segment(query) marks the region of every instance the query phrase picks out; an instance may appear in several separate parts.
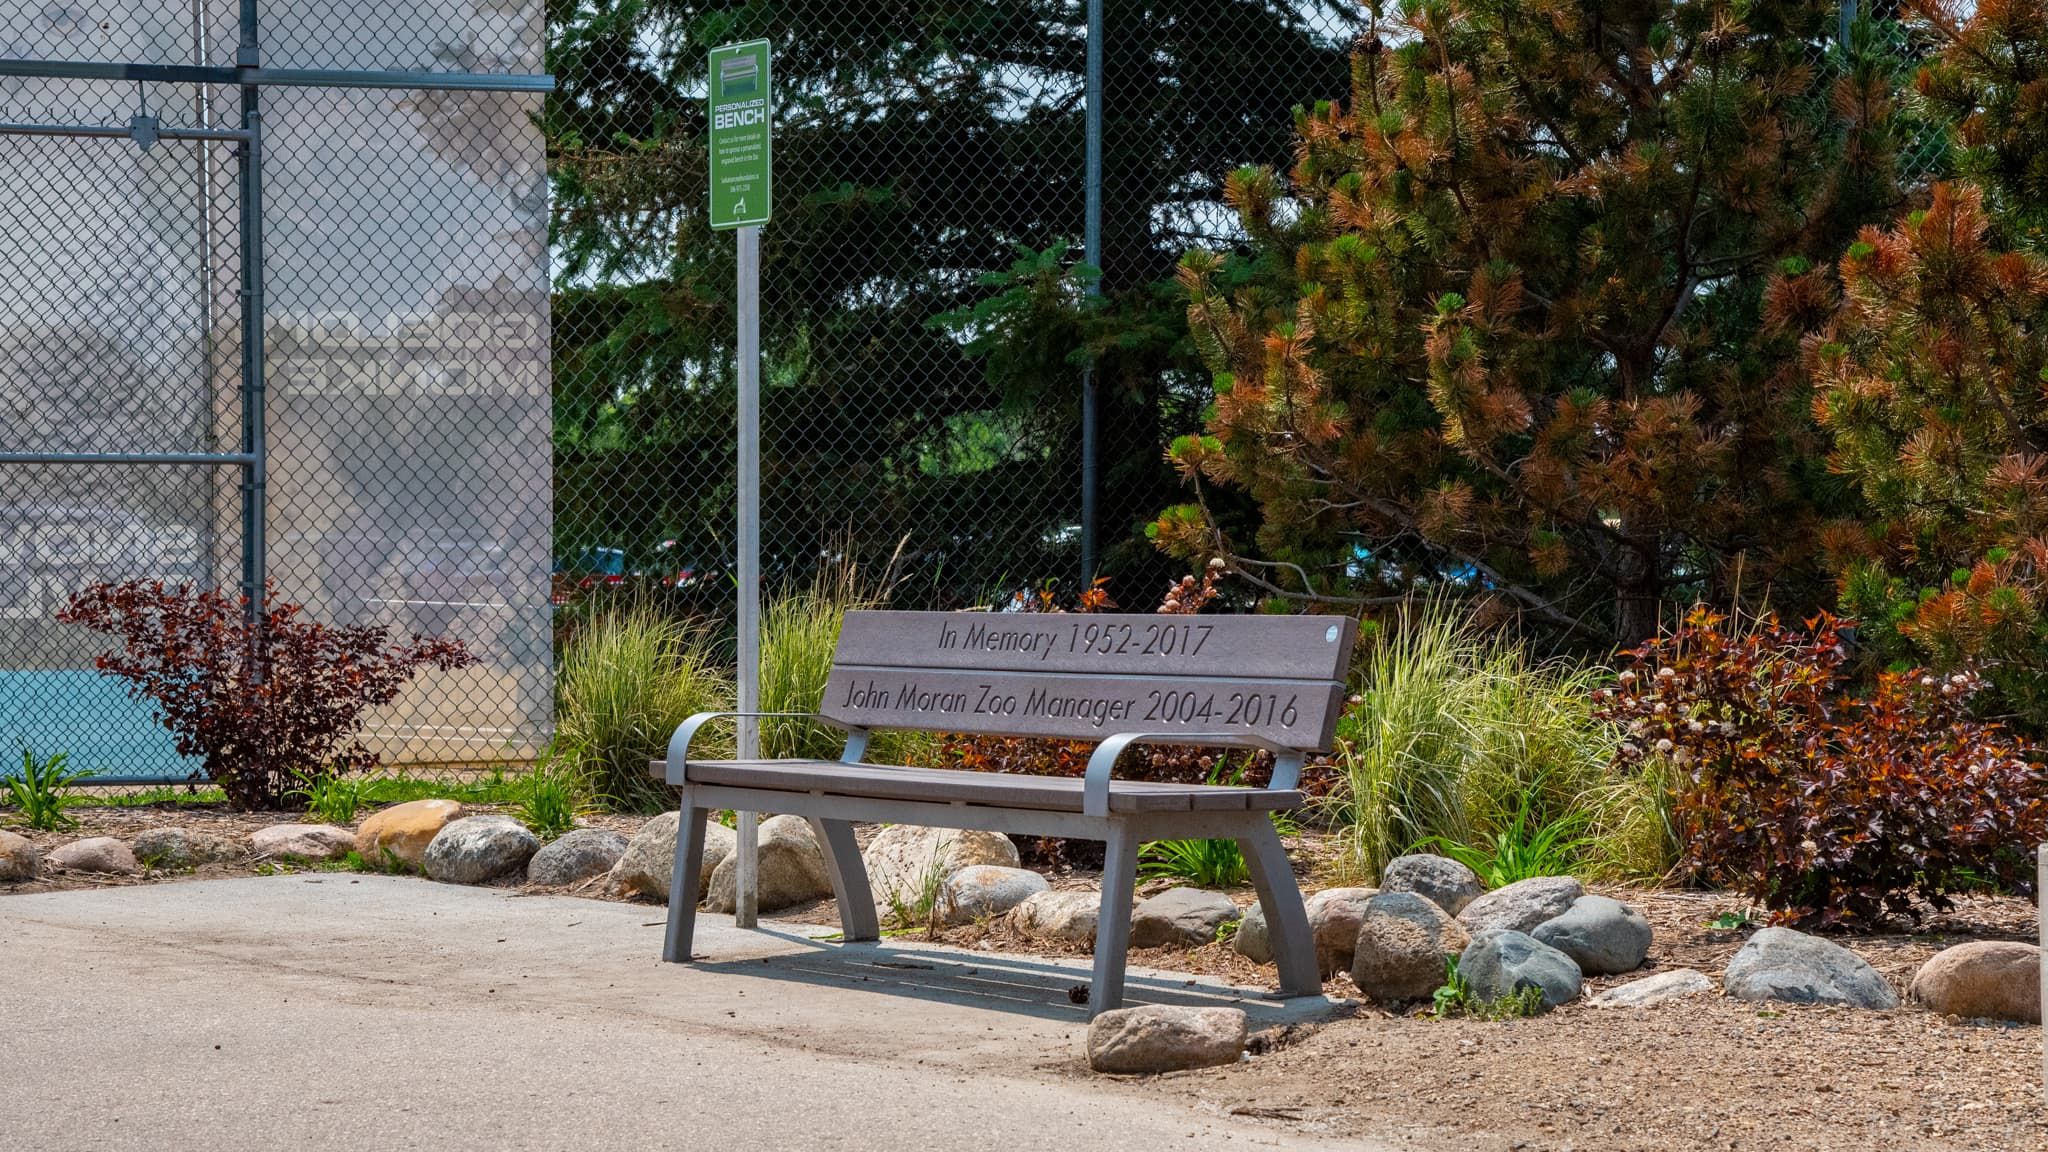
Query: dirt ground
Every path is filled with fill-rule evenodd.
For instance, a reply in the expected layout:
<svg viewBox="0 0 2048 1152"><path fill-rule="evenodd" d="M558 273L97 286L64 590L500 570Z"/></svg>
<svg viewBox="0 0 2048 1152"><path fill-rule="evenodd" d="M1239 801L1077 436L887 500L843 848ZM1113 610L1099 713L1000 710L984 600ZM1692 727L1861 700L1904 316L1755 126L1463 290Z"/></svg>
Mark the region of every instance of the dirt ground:
<svg viewBox="0 0 2048 1152"><path fill-rule="evenodd" d="M1129 1091L1180 1096L1196 1107L1306 1135L1406 1137L1419 1148L1468 1148L1484 1152L1731 1150L2015 1150L2048 1152L2048 1105L2043 1105L2041 1029L1943 1019L1910 1004L1892 1012L1745 1004L1709 994L1642 1010L1599 1010L1577 1002L1535 1019L1500 1022L1430 1019L1419 1010L1396 1015L1364 1002L1341 974L1327 991L1353 1002L1332 1022L1271 1038L1257 1056L1233 1067L1133 1082ZM1716 930L1715 918L1743 909L1743 900L1725 893L1601 888L1644 911L1656 933L1646 971L1588 981L1588 994L1655 971L1691 966L1716 979L1751 929ZM2031 902L2007 897L1965 897L1956 909L1892 933L1838 938L1869 961L1904 994L1917 967L1942 948L1971 939L2036 940L2038 920ZM283 817L216 810L78 808L78 830L28 834L45 848L86 835L133 836L149 826L174 824L226 835L243 835ZM1273 987L1273 970L1218 945L1133 951L1132 964L1228 977L1244 985ZM998 923L912 935L977 950L1081 954L1087 950L1021 939ZM241 863L134 879L63 875L0 889L19 892L246 874L257 866ZM831 900L763 917L805 923L837 923ZM1094 887L1092 870L1055 870L1056 888ZM1295 846L1306 873L1327 847L1311 839ZM590 821L630 835L641 818L606 816ZM611 900L600 878L571 893ZM1232 895L1246 906L1255 899L1248 888Z"/></svg>

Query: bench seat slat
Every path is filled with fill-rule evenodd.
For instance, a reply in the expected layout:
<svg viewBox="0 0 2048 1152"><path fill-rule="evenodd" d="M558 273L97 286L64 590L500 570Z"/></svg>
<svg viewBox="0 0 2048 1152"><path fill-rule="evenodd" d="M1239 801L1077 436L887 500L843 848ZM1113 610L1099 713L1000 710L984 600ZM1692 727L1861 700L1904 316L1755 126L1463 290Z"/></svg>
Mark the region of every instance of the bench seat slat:
<svg viewBox="0 0 2048 1152"><path fill-rule="evenodd" d="M810 760L690 760L687 776L692 783L791 792L815 792L872 798L972 804L994 807L1082 812L1083 781L1078 779ZM1212 811L1278 811L1299 807L1303 797L1295 791L1113 780L1110 794L1111 810L1129 812ZM657 760L653 773L661 777L665 766Z"/></svg>

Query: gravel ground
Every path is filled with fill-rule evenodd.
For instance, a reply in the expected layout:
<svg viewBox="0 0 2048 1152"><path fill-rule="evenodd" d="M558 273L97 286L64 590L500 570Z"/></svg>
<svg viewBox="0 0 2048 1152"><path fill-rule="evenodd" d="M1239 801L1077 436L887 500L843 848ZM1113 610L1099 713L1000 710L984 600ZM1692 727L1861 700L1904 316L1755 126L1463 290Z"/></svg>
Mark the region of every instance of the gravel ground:
<svg viewBox="0 0 2048 1152"><path fill-rule="evenodd" d="M1891 1012L1742 1004L1709 994L1644 1010L1601 1011L1577 1002L1538 1019L1491 1023L1394 1014L1360 1002L1347 977L1337 976L1328 992L1352 1001L1338 1020L1278 1037L1261 1054L1234 1067L1130 1083L1127 1091L1181 1096L1197 1107L1304 1135L1404 1137L1417 1147L1516 1152L1697 1150L2048 1150L2048 1105L2043 1105L2041 1029L1945 1019L1910 1005ZM1588 994L1654 971L1693 966L1715 979L1753 928L1713 929L1715 918L1744 908L1741 899L1724 893L1602 888L1645 912L1657 934L1646 972L1589 981ZM1837 939L1863 956L1904 993L1917 966L1942 948L1971 939L2037 940L2036 910L2028 900L1966 896L1952 912L1931 914L1909 930ZM171 824L236 836L292 817L208 809L79 809L80 828L62 833L25 833L44 848L89 835L133 836L148 827ZM1222 976L1250 986L1273 986L1272 967L1252 964L1223 945L1133 951L1133 965ZM999 923L937 932L943 943L990 951L1081 954L1087 950L1021 939ZM0 885L0 892L23 892L248 874L254 863L135 878L58 875L27 884ZM829 899L763 919L836 924ZM1052 875L1055 888L1093 888L1094 872L1069 869ZM1326 851L1312 836L1294 847L1305 871ZM631 834L641 818L600 816L589 823ZM600 877L572 894L609 899ZM1255 899L1247 889L1231 893L1242 905ZM1140 894L1171 886L1153 881Z"/></svg>

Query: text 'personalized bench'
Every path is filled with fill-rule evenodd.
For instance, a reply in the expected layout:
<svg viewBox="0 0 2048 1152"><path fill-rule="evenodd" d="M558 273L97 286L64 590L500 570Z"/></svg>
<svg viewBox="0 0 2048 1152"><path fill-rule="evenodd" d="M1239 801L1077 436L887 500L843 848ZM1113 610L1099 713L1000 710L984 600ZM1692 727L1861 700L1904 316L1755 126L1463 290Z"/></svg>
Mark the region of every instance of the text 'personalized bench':
<svg viewBox="0 0 2048 1152"><path fill-rule="evenodd" d="M847 733L839 760L710 760L690 758L691 740L703 725L738 713L700 713L680 725L655 773L683 791L664 959L689 960L700 868L708 812L729 809L796 814L810 819L827 858L847 942L875 940L878 917L850 824L860 820L1104 841L1106 852L1089 1007L1091 1016L1121 1003L1139 847L1152 839L1229 838L1239 843L1265 912L1284 994L1313 996L1321 987L1303 902L1269 814L1300 805L1297 783L1306 754L1328 750L1344 697L1355 623L1343 617L1212 616L858 611L847 613L817 720ZM864 763L869 734L880 729L1096 741L1083 780ZM1276 766L1267 788L1117 781L1112 773L1122 751L1138 742L1266 749Z"/></svg>

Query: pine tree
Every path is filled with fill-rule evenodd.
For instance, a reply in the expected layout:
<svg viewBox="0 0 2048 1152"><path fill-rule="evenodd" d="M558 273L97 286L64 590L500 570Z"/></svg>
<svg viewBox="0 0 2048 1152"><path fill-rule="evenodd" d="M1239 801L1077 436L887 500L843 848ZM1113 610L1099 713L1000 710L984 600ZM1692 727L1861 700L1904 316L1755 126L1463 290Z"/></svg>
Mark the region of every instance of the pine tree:
<svg viewBox="0 0 2048 1152"><path fill-rule="evenodd" d="M1561 0L1416 0L1389 17L1378 4L1354 54L1350 103L1297 112L1298 160L1287 180L1263 168L1237 171L1226 191L1254 246L1248 259L1190 252L1181 269L1193 337L1215 379L1207 435L1177 440L1170 453L1199 496L1153 525L1158 545L1187 555L1222 554L1276 596L1358 600L1433 582L1486 590L1538 619L1593 639L1642 639L1670 600L1775 589L1781 606L1819 588L1810 537L1823 476L1796 360L1796 335L1761 326L1761 288L1775 268L1806 272L1895 204L1887 130L1897 68L1870 47L1818 67L1837 16L1834 3L1608 2ZM1243 489L1257 505L1253 524L1236 524L1216 500L1217 484Z"/></svg>
<svg viewBox="0 0 2048 1152"><path fill-rule="evenodd" d="M1913 0L1909 11L1915 31L1940 49L1918 72L1914 85L1925 99L1955 124L1953 157L1958 174L1983 187L1995 234L2002 244L2048 251L2048 7L2039 0Z"/></svg>
<svg viewBox="0 0 2048 1152"><path fill-rule="evenodd" d="M1905 657L1912 648L1944 669L1981 662L2010 703L2048 715L2048 538L2048 258L1992 248L1983 193L1973 185L1936 185L1931 205L1887 231L1868 228L1840 262L1842 304L1807 345L1818 422L1835 438L1830 465L1856 482L1870 511L1862 519L1835 525L1825 536L1842 576L1844 609L1870 625L1865 634L1881 654Z"/></svg>

